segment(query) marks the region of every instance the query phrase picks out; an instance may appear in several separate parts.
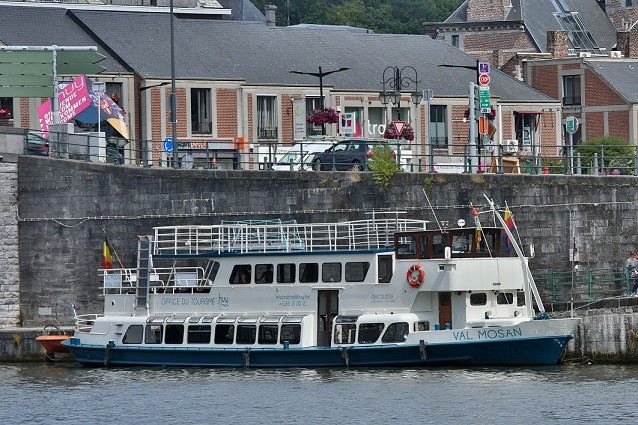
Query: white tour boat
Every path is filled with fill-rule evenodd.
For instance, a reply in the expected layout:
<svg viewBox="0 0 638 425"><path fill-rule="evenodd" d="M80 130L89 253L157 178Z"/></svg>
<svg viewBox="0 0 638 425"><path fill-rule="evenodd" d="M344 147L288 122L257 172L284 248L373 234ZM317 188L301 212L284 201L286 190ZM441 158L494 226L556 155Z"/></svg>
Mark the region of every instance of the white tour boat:
<svg viewBox="0 0 638 425"><path fill-rule="evenodd" d="M137 269L101 269L104 304L103 314L77 316L75 336L62 343L82 365L140 365L250 367L307 367L425 365L551 365L560 363L580 319L551 319L545 314L526 260L509 229L490 201L498 227L469 227L426 229L426 221L402 219L398 214L374 214L371 219L327 224L301 224L283 221L233 221L218 225L157 227L151 236L139 237ZM501 239L503 230L507 233L518 256L504 255Z"/></svg>

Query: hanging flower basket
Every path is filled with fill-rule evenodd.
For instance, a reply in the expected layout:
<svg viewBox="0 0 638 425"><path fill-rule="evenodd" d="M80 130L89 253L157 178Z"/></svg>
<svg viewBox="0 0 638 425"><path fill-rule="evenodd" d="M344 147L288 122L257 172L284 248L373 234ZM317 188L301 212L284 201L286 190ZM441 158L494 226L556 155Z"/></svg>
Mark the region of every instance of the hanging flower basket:
<svg viewBox="0 0 638 425"><path fill-rule="evenodd" d="M10 119L12 118L10 109L8 108L0 108L0 119Z"/></svg>
<svg viewBox="0 0 638 425"><path fill-rule="evenodd" d="M496 115L496 112L494 108L492 106L490 112L491 113L484 114L480 114L481 116L484 115L491 121L493 121ZM464 118L468 119L470 111L469 108L465 110L464 114Z"/></svg>
<svg viewBox="0 0 638 425"><path fill-rule="evenodd" d="M387 139L396 139L401 138L410 141L414 141L414 130L409 124L405 124L402 129L401 134L398 134L397 129L393 122L386 125L386 129L384 133L383 137Z"/></svg>
<svg viewBox="0 0 638 425"><path fill-rule="evenodd" d="M335 109L331 108L318 108L311 111L308 115L307 121L315 125L329 124L338 122L338 113Z"/></svg>

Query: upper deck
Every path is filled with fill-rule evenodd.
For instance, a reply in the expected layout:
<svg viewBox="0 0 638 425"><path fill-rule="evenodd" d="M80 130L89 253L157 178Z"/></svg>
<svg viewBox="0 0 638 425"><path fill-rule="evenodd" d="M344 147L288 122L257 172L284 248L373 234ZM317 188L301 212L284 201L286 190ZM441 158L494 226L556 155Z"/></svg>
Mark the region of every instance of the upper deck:
<svg viewBox="0 0 638 425"><path fill-rule="evenodd" d="M398 213L392 213L393 217L387 217L388 213L375 213L371 219L333 223L309 224L300 224L295 221L269 220L228 221L218 225L194 226L177 226L155 227L154 232L153 255L162 258L179 257L202 257L219 256L227 254L307 252L330 251L376 250L394 247L394 233L399 232L416 232L426 230L427 221L398 218Z"/></svg>

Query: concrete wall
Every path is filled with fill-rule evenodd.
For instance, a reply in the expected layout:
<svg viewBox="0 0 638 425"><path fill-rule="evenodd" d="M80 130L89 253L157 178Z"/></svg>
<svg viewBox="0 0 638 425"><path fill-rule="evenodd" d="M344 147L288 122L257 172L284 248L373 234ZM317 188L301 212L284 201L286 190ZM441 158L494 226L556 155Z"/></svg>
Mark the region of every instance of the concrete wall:
<svg viewBox="0 0 638 425"><path fill-rule="evenodd" d="M19 290L18 234L18 220L16 216L17 196L17 164L0 162L0 327L7 326L15 326L20 323Z"/></svg>
<svg viewBox="0 0 638 425"><path fill-rule="evenodd" d="M104 228L124 267L134 267L136 263L136 235L149 233L153 226L183 224L212 224L224 219L273 218L294 219L305 222L362 218L373 209L395 209L407 211L406 216L436 221L425 196L426 191L436 211L436 219L454 223L460 218L470 221L469 205L484 206L483 192L489 194L500 205L509 204L525 244L534 243L537 256L529 262L533 271L566 270L570 267L569 250L575 237L583 269L623 265L629 249L638 247L635 177L604 177L539 175L432 175L409 173L396 175L389 187L375 186L369 173L295 172L175 170L109 165L21 156L18 163L20 302L21 324L25 326L41 326L57 319L65 325L71 324L71 304L75 305L79 313L101 312L102 308L96 270L99 266ZM0 284L9 286L14 278L6 276ZM10 220L15 212L3 212L3 219ZM482 221L486 224L491 220L484 214Z"/></svg>

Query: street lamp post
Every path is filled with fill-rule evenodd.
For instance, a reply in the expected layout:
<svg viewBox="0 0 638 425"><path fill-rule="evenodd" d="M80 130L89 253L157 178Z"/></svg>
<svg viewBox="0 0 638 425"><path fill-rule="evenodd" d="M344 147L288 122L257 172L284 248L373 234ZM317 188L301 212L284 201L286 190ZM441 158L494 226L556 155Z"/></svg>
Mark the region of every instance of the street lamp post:
<svg viewBox="0 0 638 425"><path fill-rule="evenodd" d="M323 109L324 107L323 84L323 77L335 73L345 71L351 69L343 67L339 69L325 72L323 71L321 66L319 66L319 72L310 72L290 71L290 73L298 74L303 75L309 75L314 76L319 78L320 96L320 108ZM325 135L325 123L322 123L322 135Z"/></svg>
<svg viewBox="0 0 638 425"><path fill-rule="evenodd" d="M171 64L171 86L170 107L171 109L170 114L170 118L172 125L173 155L173 167L178 169L179 165L178 146L176 126L176 111L177 107L175 73L175 52L174 29L174 13L173 0L170 0L170 48L171 56L170 60Z"/></svg>
<svg viewBox="0 0 638 425"><path fill-rule="evenodd" d="M152 88L164 86L170 84L169 82L163 82L158 84L142 87L139 88L138 93L138 108L137 112L138 122L138 140L140 141L141 157L142 165L147 166L149 165L149 159L152 160L153 157L149 158L148 146L148 140L143 137L143 132L142 130L143 126L142 103L142 92Z"/></svg>
<svg viewBox="0 0 638 425"><path fill-rule="evenodd" d="M410 94L411 100L415 107L419 105L423 97L423 93L418 90L418 74L415 68L409 65L401 68L397 66L389 66L385 68L382 77L383 90L379 93L379 99L385 107L390 101L397 106L397 115L398 121L401 121L401 108L400 104L403 89L415 88ZM397 139L397 160L400 166L400 148L399 143L400 133ZM386 90L387 85L391 90Z"/></svg>

